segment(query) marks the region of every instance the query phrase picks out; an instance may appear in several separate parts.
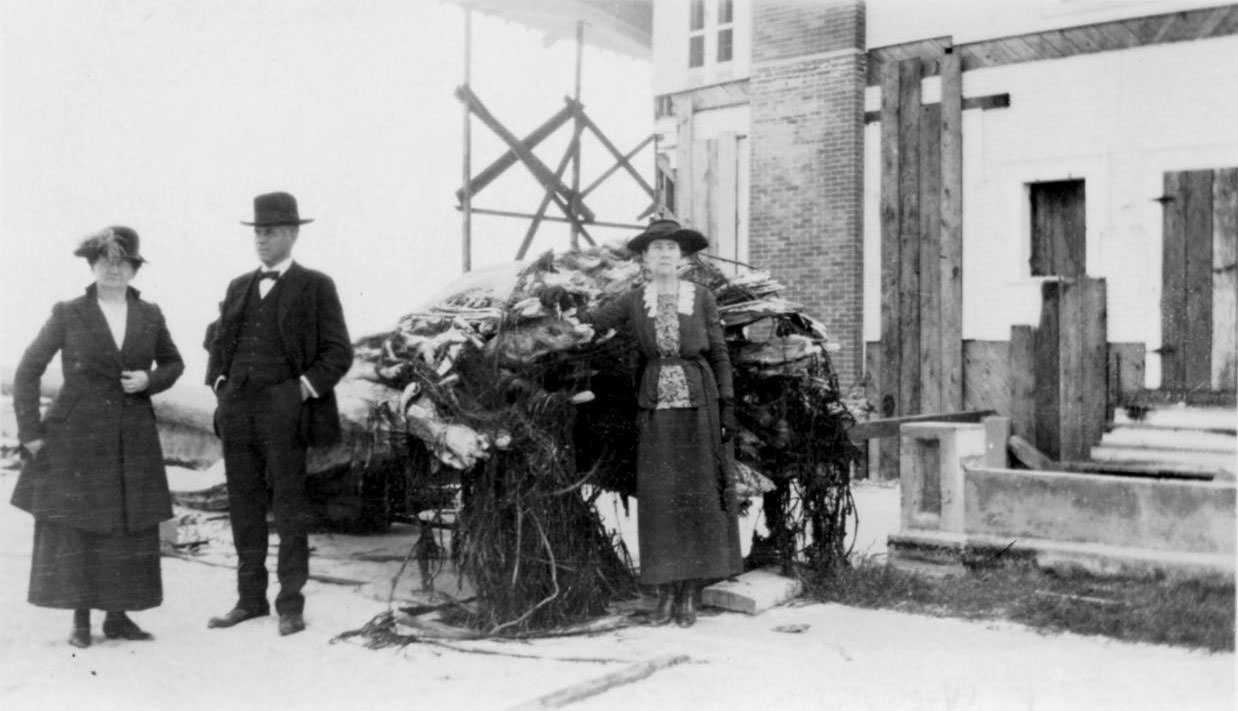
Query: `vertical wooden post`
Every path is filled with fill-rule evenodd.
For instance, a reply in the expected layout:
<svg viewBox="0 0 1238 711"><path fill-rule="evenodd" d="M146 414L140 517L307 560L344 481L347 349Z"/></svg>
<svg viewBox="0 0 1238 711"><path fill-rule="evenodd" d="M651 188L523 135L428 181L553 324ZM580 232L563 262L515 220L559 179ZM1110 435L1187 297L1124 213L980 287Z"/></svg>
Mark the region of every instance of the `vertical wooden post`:
<svg viewBox="0 0 1238 711"><path fill-rule="evenodd" d="M1079 386L1082 404L1079 425L1082 438L1078 451L1080 459L1090 459L1091 448L1100 442L1109 419L1107 403L1108 375L1107 298L1107 284L1104 278L1084 278L1076 281L1074 286L1077 293L1074 298L1081 302L1081 348Z"/></svg>
<svg viewBox="0 0 1238 711"><path fill-rule="evenodd" d="M1010 401L1011 429L1012 433L1040 446L1036 441L1035 423L1036 401L1036 349L1035 330L1032 326L1022 325L1014 325L1011 329L1009 349Z"/></svg>
<svg viewBox="0 0 1238 711"><path fill-rule="evenodd" d="M1007 468L1009 464L1008 457L1008 442L1010 435L1011 421L1008 417L990 416L982 419L985 430L985 450L984 463L986 467Z"/></svg>
<svg viewBox="0 0 1238 711"><path fill-rule="evenodd" d="M942 383L942 323L940 198L941 160L941 105L934 104L922 106L919 139L919 265L920 367L920 396L919 411L926 414L943 412Z"/></svg>
<svg viewBox="0 0 1238 711"><path fill-rule="evenodd" d="M709 237L720 255L729 259L737 260L742 259L738 249L737 220L738 179L737 173L738 151L738 137L734 131L720 133L716 141L712 169L711 193L715 193L711 199L713 218ZM735 273L735 266L724 263L722 268L729 273Z"/></svg>
<svg viewBox="0 0 1238 711"><path fill-rule="evenodd" d="M1216 171L1213 186L1213 221L1212 328L1211 388L1216 391L1234 392L1238 387L1238 167Z"/></svg>
<svg viewBox="0 0 1238 711"><path fill-rule="evenodd" d="M1042 284L1042 301L1039 325L1035 332L1035 440L1036 446L1053 459L1061 459L1060 405L1061 381L1059 333L1060 321L1060 281L1047 281Z"/></svg>
<svg viewBox="0 0 1238 711"><path fill-rule="evenodd" d="M461 198L462 208L462 264L464 273L471 271L471 192L470 188L471 174L471 107L468 102L464 102L463 119L463 145L462 176L463 194ZM471 62L472 12L471 7L465 6L465 17L463 71L463 85L469 89L471 78Z"/></svg>
<svg viewBox="0 0 1238 711"><path fill-rule="evenodd" d="M899 415L910 415L920 413L920 256L919 153L917 149L920 135L922 66L919 58L899 61L900 85L899 141L900 145L899 190L901 205L899 231L900 252L899 307L901 361L900 366L900 390Z"/></svg>
<svg viewBox="0 0 1238 711"><path fill-rule="evenodd" d="M578 108L574 117L575 130L574 134L575 138L570 148L572 152L572 194L570 204L570 208L574 216L578 216L580 212L581 142L583 114L579 107L581 101L583 42L584 21L578 20L576 26L576 42L574 88L574 98ZM573 251L579 250L580 227L574 220L571 229L570 245Z"/></svg>
<svg viewBox="0 0 1238 711"><path fill-rule="evenodd" d="M1184 321L1185 307L1185 219L1186 197L1181 173L1171 172L1164 175L1163 197L1161 329L1161 387L1168 389L1182 388L1185 384L1184 347L1186 325Z"/></svg>
<svg viewBox="0 0 1238 711"><path fill-rule="evenodd" d="M1185 273L1185 291L1184 368L1185 387L1191 390L1208 389L1211 383L1213 258L1213 170L1199 170L1186 173L1186 192L1188 196L1186 208Z"/></svg>
<svg viewBox="0 0 1238 711"><path fill-rule="evenodd" d="M899 183L900 147L899 137L900 119L900 73L897 63L887 62L881 68L881 179L880 208L881 230L881 332L879 366L875 380L879 395L876 399L879 418L893 417L897 412L901 398L900 391L901 350L900 291L901 257L899 235L901 208ZM899 465L899 438L888 438L878 443L880 478L897 478Z"/></svg>
<svg viewBox="0 0 1238 711"><path fill-rule="evenodd" d="M942 408L947 411L961 411L963 402L962 335L963 181L962 85L961 55L951 50L941 59L941 117L940 148L941 152L940 195L940 318Z"/></svg>

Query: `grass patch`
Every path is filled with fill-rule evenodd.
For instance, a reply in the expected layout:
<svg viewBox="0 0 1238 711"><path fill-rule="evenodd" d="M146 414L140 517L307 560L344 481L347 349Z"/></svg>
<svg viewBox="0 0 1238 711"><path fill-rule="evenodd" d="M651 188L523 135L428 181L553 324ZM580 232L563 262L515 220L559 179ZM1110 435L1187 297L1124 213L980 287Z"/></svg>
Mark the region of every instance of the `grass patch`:
<svg viewBox="0 0 1238 711"><path fill-rule="evenodd" d="M937 578L899 570L873 559L866 559L835 574L806 573L806 596L818 601L967 619L1000 619L1021 623L1042 631L1106 636L1125 641L1175 645L1218 652L1235 650L1235 588L1233 580L1179 580L1098 578L1080 574L1060 575L1019 566L974 571L969 574Z"/></svg>

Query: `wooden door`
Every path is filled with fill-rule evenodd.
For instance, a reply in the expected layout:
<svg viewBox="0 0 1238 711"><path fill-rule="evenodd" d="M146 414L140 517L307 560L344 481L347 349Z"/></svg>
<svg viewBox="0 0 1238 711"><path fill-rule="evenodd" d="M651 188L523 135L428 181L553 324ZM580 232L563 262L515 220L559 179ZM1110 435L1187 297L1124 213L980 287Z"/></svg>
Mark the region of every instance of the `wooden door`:
<svg viewBox="0 0 1238 711"><path fill-rule="evenodd" d="M1162 326L1161 367L1162 389L1186 393L1213 392L1233 392L1238 384L1238 325L1234 316L1238 302L1238 277L1235 273L1235 255L1238 242L1238 168L1169 172L1164 175L1163 211Z"/></svg>
<svg viewBox="0 0 1238 711"><path fill-rule="evenodd" d="M1051 276L1078 277L1086 274L1086 242L1085 185L1082 179L1036 183L1030 184L1031 218L1031 253L1030 264L1032 276Z"/></svg>

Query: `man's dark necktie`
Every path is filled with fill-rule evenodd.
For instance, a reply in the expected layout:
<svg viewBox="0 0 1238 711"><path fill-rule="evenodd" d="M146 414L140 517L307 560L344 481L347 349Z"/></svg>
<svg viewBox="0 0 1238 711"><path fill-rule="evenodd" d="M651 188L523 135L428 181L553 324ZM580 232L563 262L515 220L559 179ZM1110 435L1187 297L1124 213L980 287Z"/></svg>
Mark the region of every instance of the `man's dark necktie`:
<svg viewBox="0 0 1238 711"><path fill-rule="evenodd" d="M271 271L260 271L259 276L259 280L270 279L273 281L277 281L280 275L278 271L273 270Z"/></svg>

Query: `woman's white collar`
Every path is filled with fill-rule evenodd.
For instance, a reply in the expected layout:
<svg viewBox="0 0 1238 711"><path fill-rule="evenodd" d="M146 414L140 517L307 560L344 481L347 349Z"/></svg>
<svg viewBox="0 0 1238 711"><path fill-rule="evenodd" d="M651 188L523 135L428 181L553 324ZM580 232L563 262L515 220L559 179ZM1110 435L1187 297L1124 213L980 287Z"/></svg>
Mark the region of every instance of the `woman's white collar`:
<svg viewBox="0 0 1238 711"><path fill-rule="evenodd" d="M679 314L690 315L693 311L696 285L692 282L681 280L679 284L677 310ZM651 318L656 317L657 311L657 292L654 284L651 282L644 285L643 298L647 314Z"/></svg>

